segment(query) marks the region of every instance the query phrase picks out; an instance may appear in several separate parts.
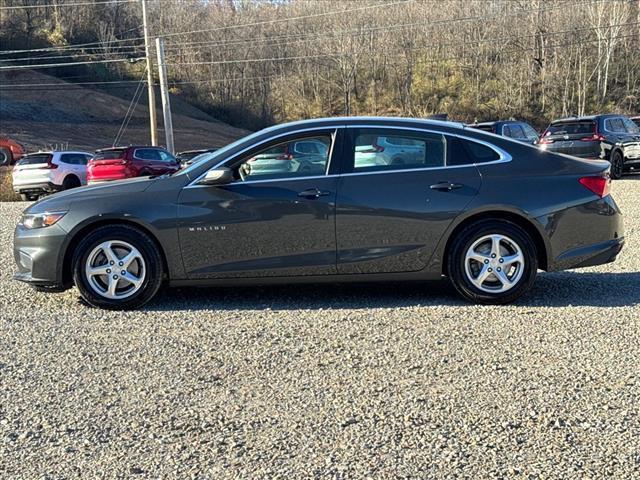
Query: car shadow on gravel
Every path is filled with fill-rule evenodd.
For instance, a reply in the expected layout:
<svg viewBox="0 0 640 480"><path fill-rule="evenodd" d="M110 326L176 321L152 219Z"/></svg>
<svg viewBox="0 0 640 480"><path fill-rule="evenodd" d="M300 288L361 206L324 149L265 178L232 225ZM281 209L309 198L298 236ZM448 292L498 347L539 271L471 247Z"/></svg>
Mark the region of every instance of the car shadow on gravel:
<svg viewBox="0 0 640 480"><path fill-rule="evenodd" d="M447 280L429 282L330 284L194 288L176 288L166 289L144 309L152 311L199 310L253 310L270 309L275 310L393 308L439 305L446 306L473 306L460 298ZM640 304L640 272L592 272L566 271L554 273L541 273L530 293L514 304L518 306L536 306L551 307L584 306L612 307L633 306Z"/></svg>

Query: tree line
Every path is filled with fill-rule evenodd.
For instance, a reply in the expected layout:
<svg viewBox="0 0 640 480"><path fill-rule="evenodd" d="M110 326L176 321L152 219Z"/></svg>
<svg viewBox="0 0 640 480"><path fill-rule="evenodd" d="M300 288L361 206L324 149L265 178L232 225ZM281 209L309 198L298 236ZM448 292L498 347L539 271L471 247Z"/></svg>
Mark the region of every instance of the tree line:
<svg viewBox="0 0 640 480"><path fill-rule="evenodd" d="M151 36L164 35L172 91L222 119L236 125L253 128L294 119L338 115L395 115L420 117L445 112L452 119L468 122L512 117L527 120L539 127L553 118L604 112L639 113L640 101L640 0L355 0L348 2L335 0L243 1L233 0L148 0ZM74 60L133 58L143 54L140 2L117 1L90 5L64 5L92 2L75 0L0 0L0 6L43 5L39 8L1 10L0 51L61 47L54 51L20 52L0 56L1 64L31 64ZM94 64L84 67L89 76L113 79L139 79L143 62ZM87 43L92 45L71 49L67 46ZM46 72L57 74L66 70L55 68Z"/></svg>

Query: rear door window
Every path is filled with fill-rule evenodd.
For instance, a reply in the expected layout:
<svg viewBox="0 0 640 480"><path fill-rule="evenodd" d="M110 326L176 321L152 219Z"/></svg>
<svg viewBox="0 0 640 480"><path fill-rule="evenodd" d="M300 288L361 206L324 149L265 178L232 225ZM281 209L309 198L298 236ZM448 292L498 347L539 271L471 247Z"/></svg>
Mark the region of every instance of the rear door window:
<svg viewBox="0 0 640 480"><path fill-rule="evenodd" d="M134 153L134 157L142 160L155 161L161 161L161 157L159 151L155 149L145 148L141 149L137 149Z"/></svg>
<svg viewBox="0 0 640 480"><path fill-rule="evenodd" d="M72 165L86 165L88 157L83 154L78 154L73 153L69 154L65 154L61 155L61 162Z"/></svg>
<svg viewBox="0 0 640 480"><path fill-rule="evenodd" d="M390 170L443 167L445 163L446 147L445 135L434 133L405 130L385 129L355 129L353 133L354 143L351 169L354 173Z"/></svg>
<svg viewBox="0 0 640 480"><path fill-rule="evenodd" d="M538 134L530 125L526 124L522 124L522 127L524 131L526 138L534 140L533 139L538 139Z"/></svg>
<svg viewBox="0 0 640 480"><path fill-rule="evenodd" d="M621 118L610 118L605 121L605 127L608 131L616 133L626 133L626 129L623 122Z"/></svg>

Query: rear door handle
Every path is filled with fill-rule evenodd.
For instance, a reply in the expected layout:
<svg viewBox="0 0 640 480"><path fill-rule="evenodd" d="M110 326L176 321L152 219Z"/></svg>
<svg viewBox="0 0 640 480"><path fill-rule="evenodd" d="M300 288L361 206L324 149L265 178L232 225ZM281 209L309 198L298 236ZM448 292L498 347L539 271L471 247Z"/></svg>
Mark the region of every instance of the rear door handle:
<svg viewBox="0 0 640 480"><path fill-rule="evenodd" d="M318 198L322 196L326 196L330 195L331 192L327 191L322 191L316 188L311 188L313 189L308 189L298 193L298 197L311 198Z"/></svg>
<svg viewBox="0 0 640 480"><path fill-rule="evenodd" d="M430 186L431 190L446 191L450 191L464 187L462 186L464 185L448 182L439 182Z"/></svg>

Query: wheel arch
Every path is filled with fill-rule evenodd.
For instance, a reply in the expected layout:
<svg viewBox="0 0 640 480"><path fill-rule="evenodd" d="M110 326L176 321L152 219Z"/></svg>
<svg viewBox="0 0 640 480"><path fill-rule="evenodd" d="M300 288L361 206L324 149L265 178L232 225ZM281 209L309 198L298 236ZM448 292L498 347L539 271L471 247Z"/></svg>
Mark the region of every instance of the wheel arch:
<svg viewBox="0 0 640 480"><path fill-rule="evenodd" d="M162 267L163 275L168 276L169 271L167 256L165 251L157 237L150 227L131 219L117 218L99 218L84 224L74 231L65 245L61 259L62 284L66 287L72 285L73 281L72 279L73 275L71 262L75 251L82 238L97 228L105 226L111 226L126 225L134 228L149 236L157 247L162 259Z"/></svg>
<svg viewBox="0 0 640 480"><path fill-rule="evenodd" d="M62 183L63 186L64 184L67 180L74 179L76 180L79 186L82 186L82 182L81 180L75 173L69 172L64 177Z"/></svg>
<svg viewBox="0 0 640 480"><path fill-rule="evenodd" d="M500 210L492 209L473 213L459 220L448 234L442 258L442 274L447 274L447 259L454 239L463 229L472 224L484 220L501 220L510 222L515 224L522 228L532 239L536 248L536 253L538 260L539 268L543 270L547 270L549 265L549 245L540 229L534 223L534 222L521 213L516 212L509 210Z"/></svg>

